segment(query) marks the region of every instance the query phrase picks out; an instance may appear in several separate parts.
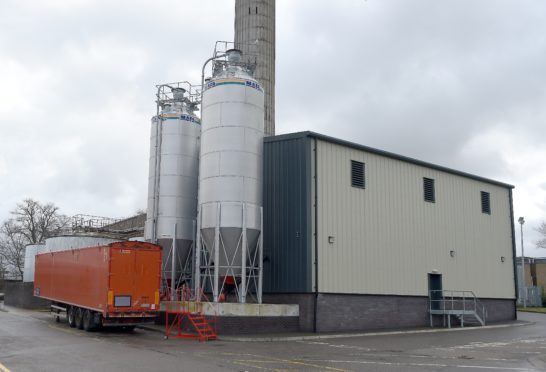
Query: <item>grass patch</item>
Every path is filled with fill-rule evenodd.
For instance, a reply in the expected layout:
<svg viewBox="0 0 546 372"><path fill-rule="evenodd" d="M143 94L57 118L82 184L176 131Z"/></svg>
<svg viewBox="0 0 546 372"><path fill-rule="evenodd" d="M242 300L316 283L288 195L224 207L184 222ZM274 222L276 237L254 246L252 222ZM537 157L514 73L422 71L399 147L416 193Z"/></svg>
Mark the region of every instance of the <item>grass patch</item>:
<svg viewBox="0 0 546 372"><path fill-rule="evenodd" d="M546 314L546 307L526 307L526 308L517 306L519 307L517 309L518 311L527 312L538 313L542 313Z"/></svg>

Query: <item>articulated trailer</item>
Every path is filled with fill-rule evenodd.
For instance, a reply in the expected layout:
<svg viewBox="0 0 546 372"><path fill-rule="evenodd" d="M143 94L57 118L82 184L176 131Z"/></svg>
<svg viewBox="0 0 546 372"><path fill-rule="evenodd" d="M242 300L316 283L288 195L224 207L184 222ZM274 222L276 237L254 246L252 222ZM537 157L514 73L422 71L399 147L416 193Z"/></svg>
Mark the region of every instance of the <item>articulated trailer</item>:
<svg viewBox="0 0 546 372"><path fill-rule="evenodd" d="M160 246L150 243L129 241L112 243L107 245L43 253L36 256L35 269L34 296L51 301L51 310L59 322L61 313L66 313L69 326L90 331L103 327L122 326L131 329L140 324L154 322L159 313L162 254Z"/></svg>

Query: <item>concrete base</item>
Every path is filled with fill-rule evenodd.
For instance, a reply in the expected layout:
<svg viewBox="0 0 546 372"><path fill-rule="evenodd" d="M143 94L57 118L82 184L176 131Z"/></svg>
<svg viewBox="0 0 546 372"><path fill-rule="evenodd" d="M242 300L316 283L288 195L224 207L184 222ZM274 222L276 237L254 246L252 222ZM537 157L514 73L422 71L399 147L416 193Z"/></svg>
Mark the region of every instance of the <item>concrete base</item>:
<svg viewBox="0 0 546 372"><path fill-rule="evenodd" d="M311 293L303 293L281 294L283 293L276 294L268 293L263 295L263 301L272 304L297 304L299 308L299 330L303 332L313 332L314 322L314 303L315 295Z"/></svg>
<svg viewBox="0 0 546 372"><path fill-rule="evenodd" d="M34 282L6 282L5 285L4 305L30 309L49 309L50 301L38 298L33 296L34 288Z"/></svg>
<svg viewBox="0 0 546 372"><path fill-rule="evenodd" d="M216 316L249 317L299 317L299 306L294 304L266 304L244 303L212 303L204 302L202 305L202 314L209 316ZM175 309L182 310L182 302L169 302L169 309ZM196 306L194 302L190 302L185 305L190 311L196 309ZM166 302L162 302L159 310L166 311Z"/></svg>
<svg viewBox="0 0 546 372"><path fill-rule="evenodd" d="M299 306L294 304L259 304L247 303L243 304L239 303L202 303L202 313L208 318L210 322L215 324L215 328L219 334L250 334L281 333L296 332L300 331L299 322ZM160 307L161 313L156 324L165 324L165 312L167 307L172 311L182 311L183 307L181 302L162 302ZM186 309L193 311L197 310L194 302L190 302L185 304Z"/></svg>

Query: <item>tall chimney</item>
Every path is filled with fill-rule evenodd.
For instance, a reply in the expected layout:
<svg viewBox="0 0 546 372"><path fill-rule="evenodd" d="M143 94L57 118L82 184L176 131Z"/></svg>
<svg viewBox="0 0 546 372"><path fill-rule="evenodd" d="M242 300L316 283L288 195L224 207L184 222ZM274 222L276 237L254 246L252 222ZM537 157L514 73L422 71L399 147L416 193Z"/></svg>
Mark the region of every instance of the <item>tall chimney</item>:
<svg viewBox="0 0 546 372"><path fill-rule="evenodd" d="M267 136L275 134L275 0L235 0L235 47L243 51L243 56L257 55L257 64L254 76L257 81L263 86L265 93L265 107L264 112L265 134Z"/></svg>

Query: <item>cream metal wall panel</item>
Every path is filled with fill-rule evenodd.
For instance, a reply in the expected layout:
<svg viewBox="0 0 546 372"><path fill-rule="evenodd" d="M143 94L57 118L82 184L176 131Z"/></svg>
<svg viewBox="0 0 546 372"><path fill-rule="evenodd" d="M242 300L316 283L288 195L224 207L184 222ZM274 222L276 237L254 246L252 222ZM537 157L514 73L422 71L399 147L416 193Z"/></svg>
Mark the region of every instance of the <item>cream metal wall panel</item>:
<svg viewBox="0 0 546 372"><path fill-rule="evenodd" d="M443 274L444 289L472 290L481 298L515 298L509 188L412 163L318 139L317 156L318 222L318 283L320 292L412 295L427 296L427 273L435 269ZM351 160L365 162L366 189L351 187ZM435 179L436 203L423 201L423 177ZM490 192L491 215L482 213L480 191ZM330 235L335 242L329 244ZM454 257L450 257L450 251L454 251Z"/></svg>

